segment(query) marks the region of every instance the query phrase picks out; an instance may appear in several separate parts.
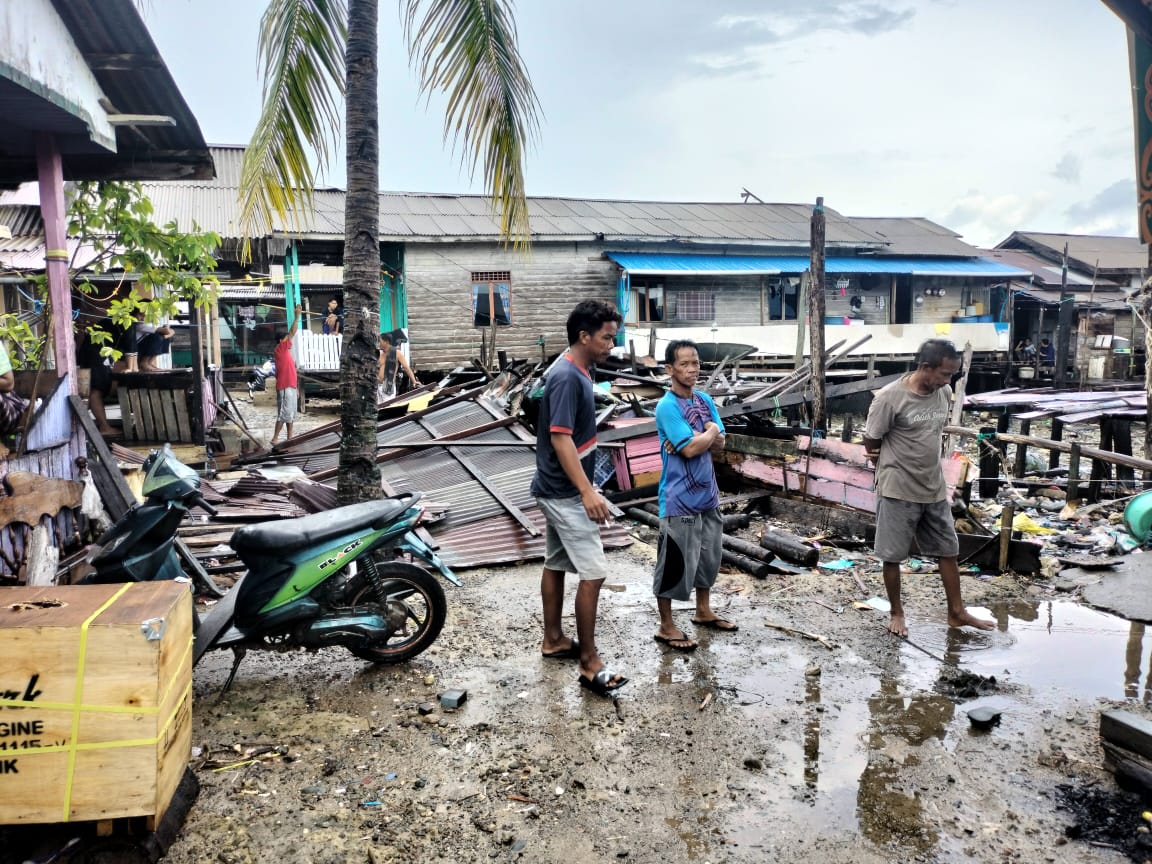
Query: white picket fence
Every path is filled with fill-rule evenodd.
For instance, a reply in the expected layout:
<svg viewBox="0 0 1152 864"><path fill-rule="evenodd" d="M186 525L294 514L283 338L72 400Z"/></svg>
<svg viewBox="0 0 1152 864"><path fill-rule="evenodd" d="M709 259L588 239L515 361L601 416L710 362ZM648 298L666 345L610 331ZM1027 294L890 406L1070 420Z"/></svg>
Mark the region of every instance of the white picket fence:
<svg viewBox="0 0 1152 864"><path fill-rule="evenodd" d="M293 356L299 369L307 371L319 371L330 372L339 371L342 336L338 334L332 335L320 334L301 329L293 340Z"/></svg>

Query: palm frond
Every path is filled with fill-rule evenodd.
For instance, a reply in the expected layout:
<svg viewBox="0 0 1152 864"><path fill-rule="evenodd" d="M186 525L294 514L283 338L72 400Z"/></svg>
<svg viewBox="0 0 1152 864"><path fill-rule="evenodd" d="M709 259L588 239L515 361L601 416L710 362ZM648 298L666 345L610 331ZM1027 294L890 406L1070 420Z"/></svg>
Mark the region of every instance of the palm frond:
<svg viewBox="0 0 1152 864"><path fill-rule="evenodd" d="M251 237L268 229L274 216L286 218L291 208L311 204L316 174L309 160L309 148L316 153L320 169L327 165L330 151L338 144L345 74L344 53L347 36L347 0L270 0L261 22L258 63L264 74L263 108L244 157L240 183L240 227L244 237Z"/></svg>
<svg viewBox="0 0 1152 864"><path fill-rule="evenodd" d="M484 183L500 213L502 234L519 245L527 245L530 235L523 166L526 149L538 133L538 101L517 46L517 35L509 0L402 0L403 19L411 56L425 94L437 89L448 96L443 135L457 145L463 140L463 159L473 172L482 164Z"/></svg>

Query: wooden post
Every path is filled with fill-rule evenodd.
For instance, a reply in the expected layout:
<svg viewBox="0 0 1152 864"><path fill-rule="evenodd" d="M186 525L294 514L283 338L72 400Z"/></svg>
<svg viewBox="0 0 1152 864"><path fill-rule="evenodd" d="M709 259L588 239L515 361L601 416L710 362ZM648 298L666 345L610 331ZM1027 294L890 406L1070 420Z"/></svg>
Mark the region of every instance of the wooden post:
<svg viewBox="0 0 1152 864"><path fill-rule="evenodd" d="M1007 571L1011 544L1015 506L1014 502L1007 502L1001 511L999 558L999 573Z"/></svg>
<svg viewBox="0 0 1152 864"><path fill-rule="evenodd" d="M1064 424L1061 420L1054 418L1051 424L1050 440L1057 441L1062 441ZM1050 452L1049 459L1049 470L1059 468L1060 456L1060 451L1053 448Z"/></svg>
<svg viewBox="0 0 1152 864"><path fill-rule="evenodd" d="M843 429L842 428L841 440L845 442L850 442L853 440L854 432L854 416L848 413L845 418Z"/></svg>
<svg viewBox="0 0 1152 864"><path fill-rule="evenodd" d="M961 425L967 382L972 359L973 349L971 342L966 342L962 358L963 373L956 385L950 421L952 425ZM950 456L953 451L953 439L951 435L945 435L943 452L945 456Z"/></svg>
<svg viewBox="0 0 1152 864"><path fill-rule="evenodd" d="M796 308L796 344L794 358L794 369L800 369L804 356L804 347L806 332L804 317L808 314L807 309L811 278L811 273L807 270L802 274Z"/></svg>
<svg viewBox="0 0 1152 864"><path fill-rule="evenodd" d="M211 338L211 362L215 364L218 368L223 369L221 339L219 322L220 318L218 301L214 298L210 304L209 323Z"/></svg>
<svg viewBox="0 0 1152 864"><path fill-rule="evenodd" d="M72 310L66 234L67 216L64 199L61 155L52 135L41 135L37 140L37 162L41 213L45 232L45 260L51 311L53 354L57 377L68 375L68 388L71 395L77 394L76 373L75 342L72 330Z"/></svg>
<svg viewBox="0 0 1152 864"><path fill-rule="evenodd" d="M1095 503L1101 498L1105 481L1110 481L1112 477L1111 465L1099 459L1093 459L1090 475L1090 484L1086 498L1091 503ZM1113 450L1113 424L1110 417L1106 416L1100 419L1100 449L1108 451Z"/></svg>
<svg viewBox="0 0 1152 864"><path fill-rule="evenodd" d="M205 442L204 413L204 379L205 371L201 328L202 324L200 309L193 303L189 303L189 332L191 343L191 359L193 375L192 388L193 398L190 413L190 420L193 442L200 444Z"/></svg>
<svg viewBox="0 0 1152 864"><path fill-rule="evenodd" d="M1027 444L1023 442L1016 443L1014 469L1013 474L1015 478L1020 478L1024 477L1027 471ZM1019 434L1027 437L1030 433L1031 418L1026 418L1019 421L1020 425Z"/></svg>
<svg viewBox="0 0 1152 864"><path fill-rule="evenodd" d="M1112 418L1112 434L1114 451L1123 455L1132 456L1131 420L1122 417ZM1129 466L1117 465L1116 473L1118 482L1127 490L1135 489L1135 470Z"/></svg>
<svg viewBox="0 0 1152 864"><path fill-rule="evenodd" d="M818 197L811 218L811 232L810 267L812 279L809 301L810 359L812 366L812 428L814 436L820 435L827 430L825 383L825 313L826 309L825 286L825 245L826 223L822 197Z"/></svg>
<svg viewBox="0 0 1152 864"><path fill-rule="evenodd" d="M1080 443L1073 443L1070 450L1068 476L1066 490L1067 502L1079 501L1079 491L1078 487L1079 479L1080 447Z"/></svg>
<svg viewBox="0 0 1152 864"><path fill-rule="evenodd" d="M1065 243L1062 262L1060 303L1058 308L1057 325L1054 344L1055 366L1053 373L1053 387L1059 389L1066 385L1072 324L1075 314L1075 296L1067 292L1068 266L1068 244Z"/></svg>
<svg viewBox="0 0 1152 864"><path fill-rule="evenodd" d="M979 438L979 494L982 499L994 499L999 489L1000 483L999 457L1000 453L995 438L996 430L991 427L981 427Z"/></svg>

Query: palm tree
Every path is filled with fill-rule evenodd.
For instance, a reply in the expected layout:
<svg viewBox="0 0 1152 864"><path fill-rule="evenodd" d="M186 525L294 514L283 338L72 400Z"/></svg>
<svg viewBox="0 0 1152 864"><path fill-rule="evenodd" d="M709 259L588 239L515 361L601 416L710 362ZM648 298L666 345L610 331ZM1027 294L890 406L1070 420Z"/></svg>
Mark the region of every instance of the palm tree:
<svg viewBox="0 0 1152 864"><path fill-rule="evenodd" d="M260 63L265 72L264 107L245 156L241 182L242 216L248 236L275 216L290 222L293 209L309 207L316 177L308 155L311 148L323 167L338 138L341 95L345 102L347 178L344 263L345 320L340 377L342 434L337 495L341 504L381 497L380 475L376 461L376 386L379 283L379 154L377 72L379 0L270 0L260 28ZM537 130L538 102L519 54L509 0L400 0L404 34L425 95L437 90L447 95L444 136L461 145L473 172L480 166L506 240L527 244L528 217L523 174L523 153Z"/></svg>

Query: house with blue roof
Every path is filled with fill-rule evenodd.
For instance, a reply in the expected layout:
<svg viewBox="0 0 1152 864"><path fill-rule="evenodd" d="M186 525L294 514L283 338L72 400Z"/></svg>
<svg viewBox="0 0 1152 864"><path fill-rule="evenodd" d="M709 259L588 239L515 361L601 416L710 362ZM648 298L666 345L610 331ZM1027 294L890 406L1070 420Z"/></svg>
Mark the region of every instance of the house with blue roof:
<svg viewBox="0 0 1152 864"><path fill-rule="evenodd" d="M535 357L565 348L564 321L575 303L590 296L617 303L626 317L621 346L660 356L667 341L680 338L751 345L758 363L791 367L798 346L807 353L805 273L808 269L811 205L749 202L667 202L539 197L529 198L531 245L526 252L505 243L491 201L482 195L380 193L381 296L378 310L380 331L404 329L412 362L419 369L445 368L504 351L510 356ZM944 334L961 345L970 342L980 358L1006 360L1010 344L1004 302L1006 282L1029 274L1006 262L993 260L946 228L925 219L847 217L826 207L826 344L871 337L854 352L860 357L905 364L924 339ZM238 185L243 147L212 147L216 179L145 183L157 221L199 226L224 237L221 312L239 345L253 314L282 321L285 305L303 304L319 339L319 310L339 291L344 227L342 190L317 189L310 210L263 227L253 243L254 265L238 261ZM248 347L259 344L252 331Z"/></svg>

